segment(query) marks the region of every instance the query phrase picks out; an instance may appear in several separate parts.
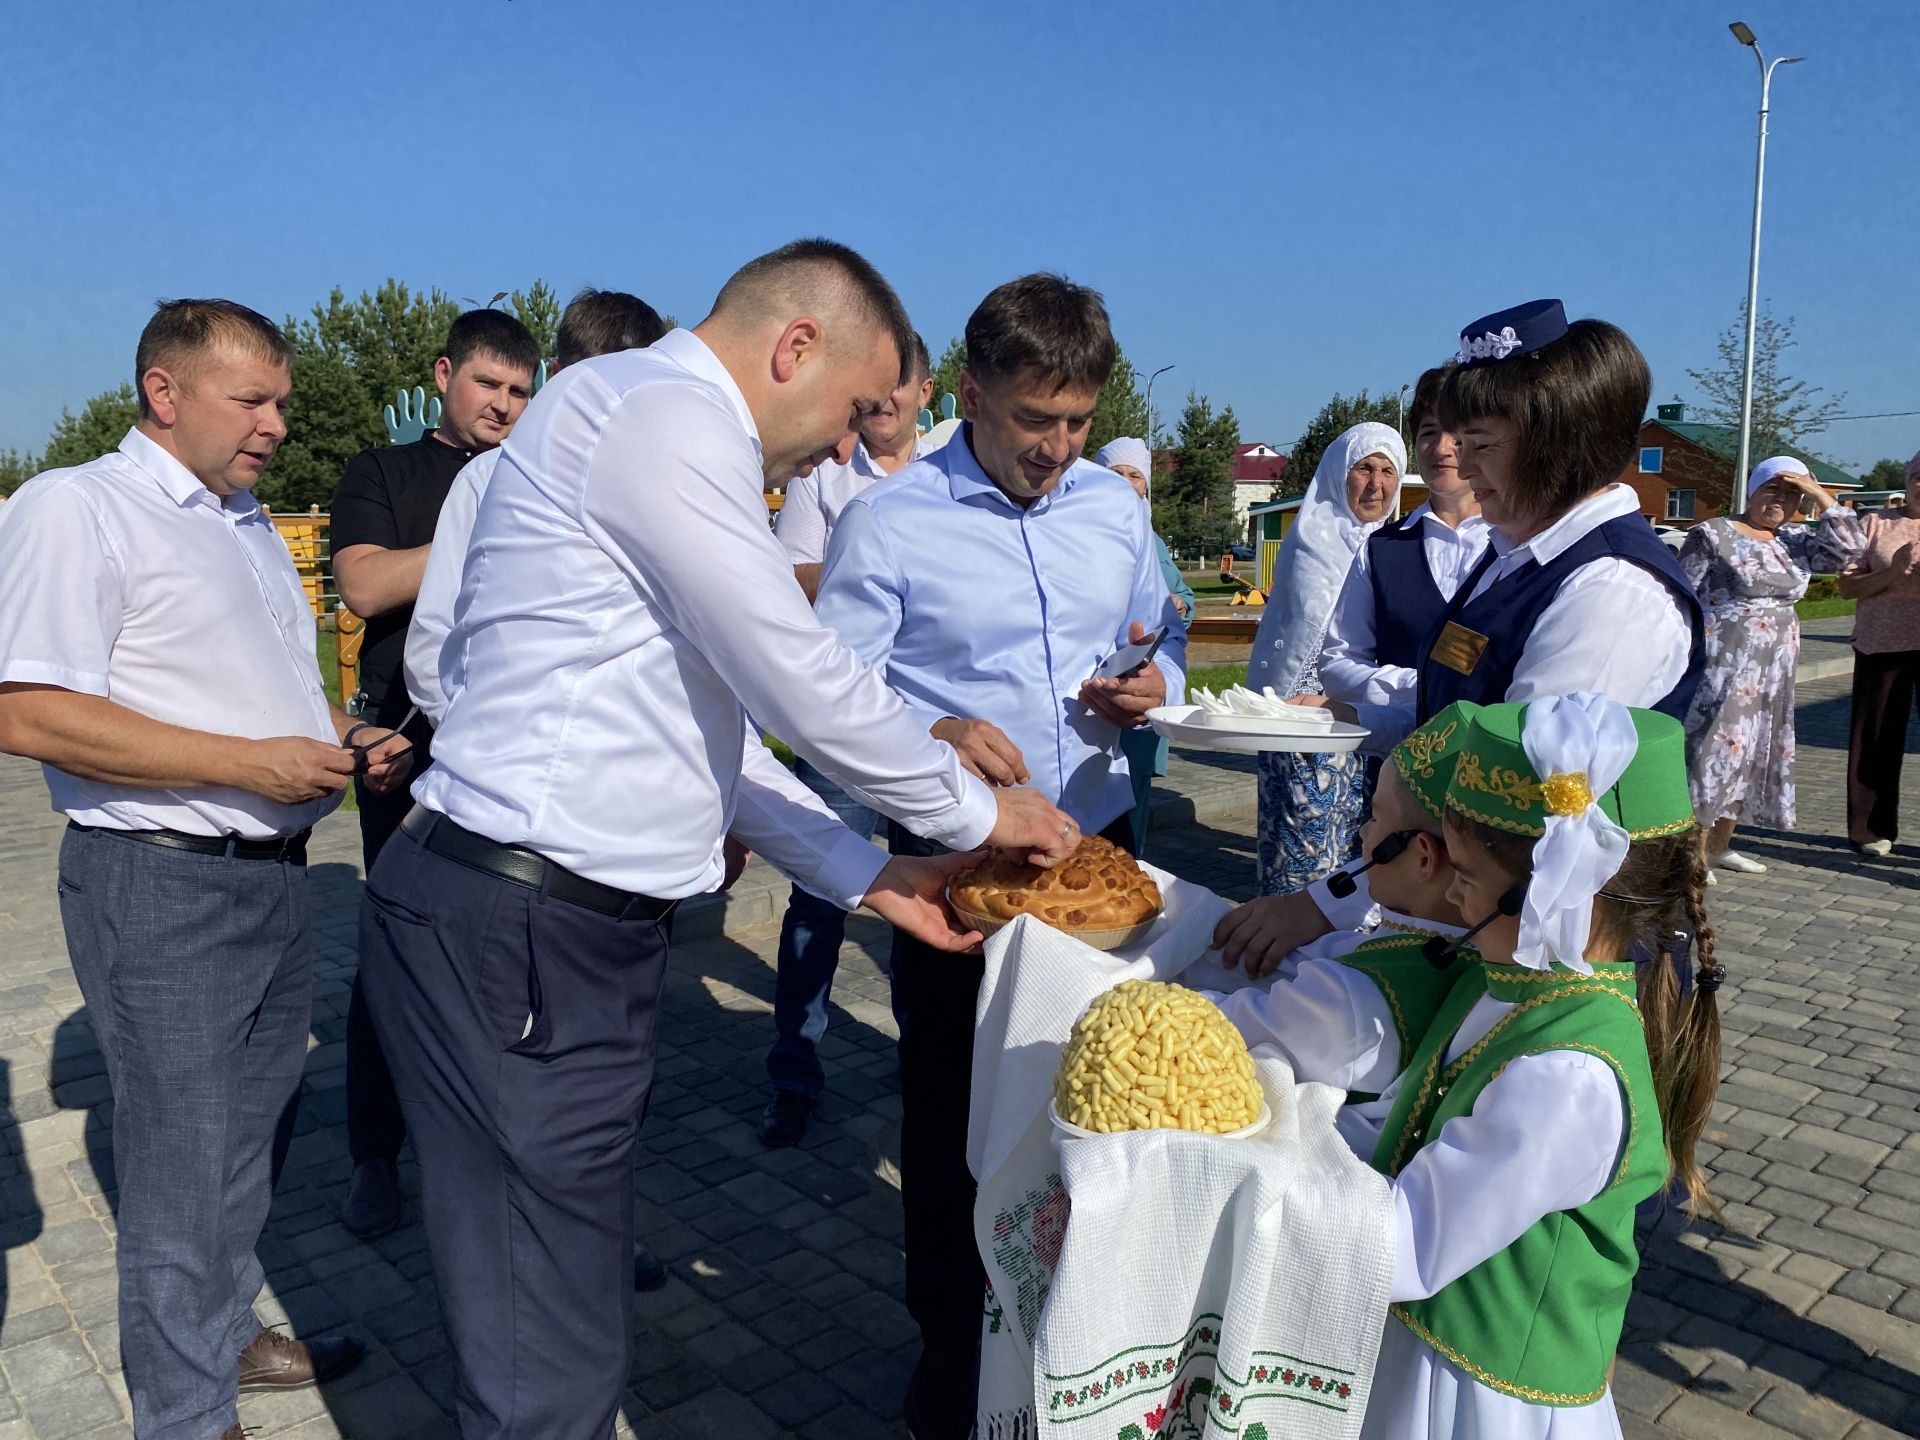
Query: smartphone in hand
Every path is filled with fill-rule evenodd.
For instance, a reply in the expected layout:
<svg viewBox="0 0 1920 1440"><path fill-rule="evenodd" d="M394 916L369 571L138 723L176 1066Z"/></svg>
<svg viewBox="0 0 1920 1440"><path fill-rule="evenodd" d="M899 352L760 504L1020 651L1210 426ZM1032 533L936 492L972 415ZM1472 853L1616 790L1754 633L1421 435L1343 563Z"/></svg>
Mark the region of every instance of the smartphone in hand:
<svg viewBox="0 0 1920 1440"><path fill-rule="evenodd" d="M1140 643L1123 647L1096 666L1091 679L1121 679L1129 677L1151 662L1168 632L1169 627L1164 625Z"/></svg>

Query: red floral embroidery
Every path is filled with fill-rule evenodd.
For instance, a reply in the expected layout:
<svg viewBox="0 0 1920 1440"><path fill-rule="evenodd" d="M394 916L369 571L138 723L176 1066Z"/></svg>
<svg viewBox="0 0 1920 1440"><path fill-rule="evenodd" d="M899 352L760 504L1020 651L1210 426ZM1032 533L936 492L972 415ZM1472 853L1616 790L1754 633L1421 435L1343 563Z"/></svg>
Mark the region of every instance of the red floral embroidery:
<svg viewBox="0 0 1920 1440"><path fill-rule="evenodd" d="M1320 1377L1316 1376L1311 1378L1309 1382L1310 1386L1313 1390L1318 1391L1322 1389L1323 1382Z"/></svg>
<svg viewBox="0 0 1920 1440"><path fill-rule="evenodd" d="M1342 1383L1337 1386L1337 1393L1340 1398L1345 1399L1350 1397L1351 1393L1351 1386L1346 1383Z"/></svg>
<svg viewBox="0 0 1920 1440"><path fill-rule="evenodd" d="M1157 1433L1166 1417L1167 1411L1166 1406L1162 1405L1145 1412L1143 1417L1150 1430Z"/></svg>
<svg viewBox="0 0 1920 1440"><path fill-rule="evenodd" d="M1218 1397L1218 1403L1223 1412L1228 1411L1232 1408L1232 1404L1230 1394L1223 1390Z"/></svg>
<svg viewBox="0 0 1920 1440"><path fill-rule="evenodd" d="M1281 1379L1284 1384L1290 1385L1294 1383L1295 1377L1295 1372L1288 1368L1281 1373Z"/></svg>

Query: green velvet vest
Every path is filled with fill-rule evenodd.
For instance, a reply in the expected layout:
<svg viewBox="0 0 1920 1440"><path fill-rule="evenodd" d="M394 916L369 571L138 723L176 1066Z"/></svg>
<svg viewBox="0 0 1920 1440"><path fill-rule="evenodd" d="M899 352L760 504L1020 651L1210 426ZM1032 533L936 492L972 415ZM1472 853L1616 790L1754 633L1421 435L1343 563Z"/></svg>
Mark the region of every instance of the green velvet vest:
<svg viewBox="0 0 1920 1440"><path fill-rule="evenodd" d="M1603 1396L1639 1261L1634 1239L1635 1206L1662 1186L1668 1173L1661 1123L1630 964L1602 965L1591 978L1558 968L1545 973L1484 963L1460 975L1406 1066L1406 1076L1372 1164L1392 1177L1454 1117L1470 1113L1481 1091L1516 1059L1555 1050L1577 1050L1595 1056L1614 1070L1626 1102L1626 1139L1613 1181L1587 1204L1545 1216L1513 1243L1425 1300L1394 1304L1391 1312L1434 1350L1484 1385L1535 1404L1579 1407ZM1451 1065L1444 1062L1448 1045L1473 1005L1488 993L1515 1006Z"/></svg>

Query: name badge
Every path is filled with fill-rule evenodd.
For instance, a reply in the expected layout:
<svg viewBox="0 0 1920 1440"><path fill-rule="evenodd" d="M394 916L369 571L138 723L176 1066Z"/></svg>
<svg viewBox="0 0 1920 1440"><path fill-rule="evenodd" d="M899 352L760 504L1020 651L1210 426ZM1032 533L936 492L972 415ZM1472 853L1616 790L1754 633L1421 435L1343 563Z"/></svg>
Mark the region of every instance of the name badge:
<svg viewBox="0 0 1920 1440"><path fill-rule="evenodd" d="M1430 651L1430 658L1462 675L1472 675L1489 643L1488 637L1454 622L1449 622L1444 627Z"/></svg>

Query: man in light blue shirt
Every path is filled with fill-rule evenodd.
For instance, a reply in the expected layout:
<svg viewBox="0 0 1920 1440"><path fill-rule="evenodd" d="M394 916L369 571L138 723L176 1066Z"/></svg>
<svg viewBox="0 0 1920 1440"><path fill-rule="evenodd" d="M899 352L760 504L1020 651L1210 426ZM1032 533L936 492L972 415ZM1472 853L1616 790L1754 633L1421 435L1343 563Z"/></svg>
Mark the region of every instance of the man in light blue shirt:
<svg viewBox="0 0 1920 1440"><path fill-rule="evenodd" d="M819 617L958 753L966 767L995 785L1030 784L1059 804L1082 828L1131 848L1132 787L1119 736L1149 709L1184 694L1184 632L1161 575L1147 511L1123 478L1081 458L1096 399L1117 354L1099 295L1052 275L1033 275L1001 285L975 311L966 328L968 363L958 386L968 422L950 443L851 500L832 532L816 607ZM922 1331L923 1355L909 1388L905 1415L915 1440L965 1436L973 1424L983 1273L971 1239L974 1184L965 1161L974 1012L983 961L939 953L896 930L892 959L896 1010L901 1014L902 1164L908 1307ZM1090 680L1101 661L1162 625L1170 627L1156 658L1124 679ZM896 828L895 853L927 853L924 843Z"/></svg>

